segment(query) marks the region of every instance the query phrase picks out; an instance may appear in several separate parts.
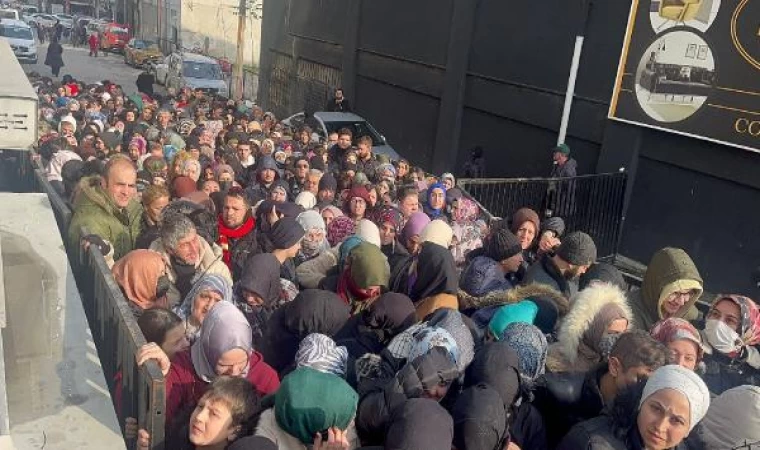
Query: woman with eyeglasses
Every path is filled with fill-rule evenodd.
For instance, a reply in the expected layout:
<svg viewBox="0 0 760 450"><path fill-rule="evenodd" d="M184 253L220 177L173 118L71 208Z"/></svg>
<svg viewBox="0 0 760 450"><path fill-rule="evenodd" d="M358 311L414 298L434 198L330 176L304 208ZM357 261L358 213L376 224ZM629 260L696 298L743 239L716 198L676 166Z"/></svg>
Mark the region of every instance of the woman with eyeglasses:
<svg viewBox="0 0 760 450"><path fill-rule="evenodd" d="M705 348L704 362L706 369L703 377L712 393L718 395L729 389L745 384L760 385L760 354L754 345L760 343L760 311L754 301L746 297L738 295L719 295L706 317L704 329L701 331Z"/></svg>
<svg viewBox="0 0 760 450"><path fill-rule="evenodd" d="M234 304L227 302L220 302L212 308L203 322L198 338L189 349L179 352L170 360L164 351L155 343L146 344L138 351L136 358L138 366L151 359L157 362L165 377L166 407L166 429L169 434L175 427L174 419L180 420L180 413L194 407L215 379L221 376L246 378L260 394L267 395L276 391L280 385L278 375L264 360L262 355L253 348L251 328L243 314Z"/></svg>

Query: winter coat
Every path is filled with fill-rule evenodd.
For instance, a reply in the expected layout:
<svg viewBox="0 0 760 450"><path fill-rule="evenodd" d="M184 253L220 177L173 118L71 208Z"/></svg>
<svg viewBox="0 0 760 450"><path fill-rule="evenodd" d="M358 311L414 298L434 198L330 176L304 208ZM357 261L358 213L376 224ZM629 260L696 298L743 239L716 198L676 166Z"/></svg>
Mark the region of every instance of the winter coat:
<svg viewBox="0 0 760 450"><path fill-rule="evenodd" d="M265 361L269 364L283 377L293 368L295 355L302 339L313 333L320 333L331 337L341 329L349 317L349 306L334 293L315 289L308 289L300 292L294 300L284 305L275 311L269 320L261 351L264 356Z"/></svg>
<svg viewBox="0 0 760 450"><path fill-rule="evenodd" d="M577 176L577 162L574 158L569 158L563 166L555 165L552 167L551 176L553 178L564 178L573 177Z"/></svg>
<svg viewBox="0 0 760 450"><path fill-rule="evenodd" d="M256 426L255 435L264 437L273 442L278 450L307 450L307 447L297 438L289 434L281 428L277 422L274 407L268 409L262 413ZM359 448L360 445L355 426L352 422L346 431L346 437L349 443L349 450Z"/></svg>
<svg viewBox="0 0 760 450"><path fill-rule="evenodd" d="M195 406L210 385L199 377L193 365L190 349L176 355L172 361L170 369L165 380L166 406L166 416L167 431L179 425L171 423L182 411ZM276 391L280 383L276 373L264 362L260 353L254 351L249 360L249 369L246 377L260 394L267 395Z"/></svg>
<svg viewBox="0 0 760 450"><path fill-rule="evenodd" d="M229 239L228 245L231 259L230 266L231 273L234 280L239 280L244 270L246 263L250 257L262 252L258 237L258 231L254 229L239 239Z"/></svg>
<svg viewBox="0 0 760 450"><path fill-rule="evenodd" d="M556 305L559 317L565 316L570 308L568 300L550 286L535 283L524 286L519 286L509 290L498 290L492 291L480 296L470 295L462 289L458 293L460 309L464 311L471 310L476 310L472 316L473 321L481 328L485 327L500 306L517 303L525 299L539 297L549 299Z"/></svg>
<svg viewBox="0 0 760 450"><path fill-rule="evenodd" d="M518 445L522 449L547 450L550 448L547 441L545 422L540 413L530 402L524 401L520 403L510 422L509 428L511 441Z"/></svg>
<svg viewBox="0 0 760 450"><path fill-rule="evenodd" d="M605 358L584 339L586 333L592 325L595 317L607 303L613 303L623 310L630 325L633 315L623 291L619 288L607 283L601 283L580 291L573 299L573 303L569 313L565 317L559 330L557 341L549 347L547 362L547 370L551 372L564 372L568 371L585 372L593 368Z"/></svg>
<svg viewBox="0 0 760 450"><path fill-rule="evenodd" d="M263 156L258 161L255 167L256 179L251 181L249 186L245 191L252 205L255 204L262 200L268 199L272 188L280 178L280 172L274 159L270 156ZM259 173L266 169L274 170L275 174L274 181L269 186L262 184Z"/></svg>
<svg viewBox="0 0 760 450"><path fill-rule="evenodd" d="M680 290L678 280L690 280L697 283L701 286L703 281L695 265L689 256L683 250L674 248L665 248L655 254L649 264L643 279L641 289L629 293L629 303L632 309L636 328L649 331L655 323L664 318L661 312L661 301L668 295L663 295L663 291L668 290L667 294ZM701 287L698 293L692 296L687 304L683 306L678 317L691 321L697 319L699 315L695 305L702 293Z"/></svg>
<svg viewBox="0 0 760 450"><path fill-rule="evenodd" d="M577 293L578 289L578 285L577 281L570 281L565 279L552 259L550 255L544 255L531 266L526 273L522 281L523 286L533 283L544 284L561 293L568 299Z"/></svg>
<svg viewBox="0 0 760 450"><path fill-rule="evenodd" d="M74 202L74 213L68 229L68 242L70 250L81 248L80 239L81 241L80 228L83 226L87 227L89 233L94 234L109 242L112 247L114 260L119 259L135 248L135 242L141 231L141 219L143 211L142 205L135 199L131 200L125 209L120 209L114 204L110 196L101 186L101 176L95 176L82 179L79 185L79 193Z"/></svg>
<svg viewBox="0 0 760 450"><path fill-rule="evenodd" d="M705 371L702 377L708 387L711 394L720 395L725 391L743 385L760 385L760 371L752 366L757 364L758 354L757 350L753 348L749 353L750 357L746 358L737 357L733 358L714 350L703 335L702 339L705 350L703 360Z"/></svg>
<svg viewBox="0 0 760 450"><path fill-rule="evenodd" d="M63 48L59 43L55 42L51 42L48 47L44 64L52 68L59 67L59 68L65 66L62 58Z"/></svg>
<svg viewBox="0 0 760 450"><path fill-rule="evenodd" d="M535 397L533 404L539 411L543 417L546 428L547 441L553 449L557 444L569 431L577 423L597 417L603 409L604 402L600 389L601 378L607 371L607 364L602 364L585 373L574 372L554 373L548 373L539 379L534 390Z"/></svg>
<svg viewBox="0 0 760 450"><path fill-rule="evenodd" d="M604 410L602 415L593 419L575 425L555 449L558 450L646 450L637 427L639 404L643 385L627 390L617 396L612 406ZM687 448L686 443L682 442L668 450L683 450Z"/></svg>
<svg viewBox="0 0 760 450"><path fill-rule="evenodd" d="M318 288L323 280L327 277L329 272L336 267L338 263L340 244L305 262L297 266L296 271L297 278L302 288L309 289L314 289Z"/></svg>
<svg viewBox="0 0 760 450"><path fill-rule="evenodd" d="M153 242L160 237L160 226L148 220L144 212L141 221L142 219L142 230L136 240L135 249L148 249Z"/></svg>
<svg viewBox="0 0 760 450"><path fill-rule="evenodd" d="M363 442L374 445L383 442L386 428L390 421L392 413L409 399L421 397L425 389L436 385L442 381L452 382L458 375L456 365L452 362L445 349L439 347L435 347L427 353L406 364L395 376L388 380L368 380L359 387L360 400L357 415L356 424Z"/></svg>
<svg viewBox="0 0 760 450"><path fill-rule="evenodd" d="M216 274L223 277L232 285L233 281L229 270L222 260L221 250L217 245L211 246L202 238L198 236L200 244L200 255L198 263L196 265L196 273L193 279L194 283L202 274ZM172 264L171 257L165 249L161 239L157 239L150 245L149 249L160 253L166 263L168 268L167 276L171 284L167 296L168 304L171 306L178 304L183 299L181 294L175 285L177 278L177 274Z"/></svg>

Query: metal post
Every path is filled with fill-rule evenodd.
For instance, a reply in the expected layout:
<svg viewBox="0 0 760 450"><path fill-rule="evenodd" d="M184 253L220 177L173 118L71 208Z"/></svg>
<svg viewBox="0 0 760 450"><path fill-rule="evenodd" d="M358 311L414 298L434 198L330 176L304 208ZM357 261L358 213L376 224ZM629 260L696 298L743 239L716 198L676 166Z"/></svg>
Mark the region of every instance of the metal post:
<svg viewBox="0 0 760 450"><path fill-rule="evenodd" d="M239 5L237 39L237 49L233 80L234 90L232 94L235 100L241 100L243 96L243 75L244 51L246 16L247 0L240 0Z"/></svg>
<svg viewBox="0 0 760 450"><path fill-rule="evenodd" d="M590 0L582 0L582 17L580 26L575 41L574 50L564 104L559 133L557 141L557 145L564 143L565 141L571 111L579 66L583 48L585 30L589 15L590 9Z"/></svg>

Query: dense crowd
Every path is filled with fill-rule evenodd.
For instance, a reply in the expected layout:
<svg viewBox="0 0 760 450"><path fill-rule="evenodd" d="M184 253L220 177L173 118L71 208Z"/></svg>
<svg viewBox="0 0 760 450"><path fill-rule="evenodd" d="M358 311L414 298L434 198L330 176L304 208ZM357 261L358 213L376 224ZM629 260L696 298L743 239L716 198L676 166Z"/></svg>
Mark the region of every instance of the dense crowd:
<svg viewBox="0 0 760 450"><path fill-rule="evenodd" d="M561 217L544 217L524 207L510 217L491 222L448 173L432 177L405 160L391 161L372 152L372 140L346 129L321 137L308 118L294 130L254 105L186 90L162 96L129 95L108 80L88 86L68 76L57 82L31 75L40 97L41 138L37 149L49 181L74 210L67 239L72 254L94 245L104 255L149 344L139 350L137 364L155 359L166 376L167 449L405 449L409 450L596 449L746 449L760 447L759 310L753 299L735 293L709 298L709 313L701 315L695 305L704 292L699 269L683 249L663 248L652 256L640 287L630 289L616 267L598 262L594 240L582 230L567 230ZM150 445L150 436L127 419L141 449ZM570 150L564 145L554 159L566 160Z"/></svg>

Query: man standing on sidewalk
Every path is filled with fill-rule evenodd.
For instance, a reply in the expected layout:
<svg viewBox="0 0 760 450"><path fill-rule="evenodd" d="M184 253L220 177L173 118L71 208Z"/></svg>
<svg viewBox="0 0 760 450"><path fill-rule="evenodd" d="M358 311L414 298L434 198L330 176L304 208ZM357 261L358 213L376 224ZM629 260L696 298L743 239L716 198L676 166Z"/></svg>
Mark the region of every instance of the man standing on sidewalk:
<svg viewBox="0 0 760 450"><path fill-rule="evenodd" d="M89 56L92 57L92 56L96 57L98 56L99 40L99 34L97 31L93 31L88 40L89 47L90 49Z"/></svg>

